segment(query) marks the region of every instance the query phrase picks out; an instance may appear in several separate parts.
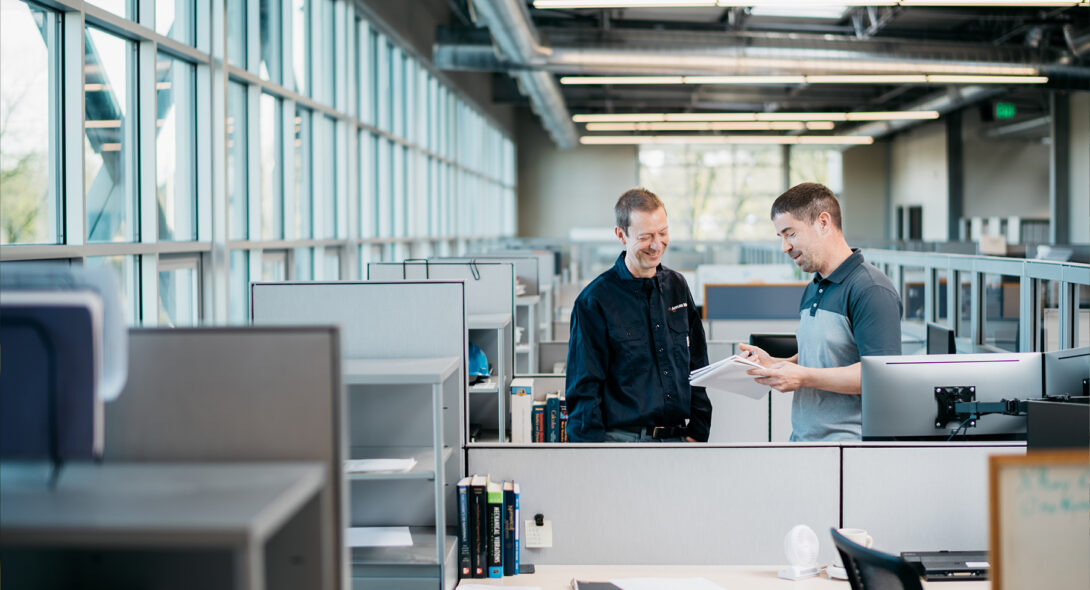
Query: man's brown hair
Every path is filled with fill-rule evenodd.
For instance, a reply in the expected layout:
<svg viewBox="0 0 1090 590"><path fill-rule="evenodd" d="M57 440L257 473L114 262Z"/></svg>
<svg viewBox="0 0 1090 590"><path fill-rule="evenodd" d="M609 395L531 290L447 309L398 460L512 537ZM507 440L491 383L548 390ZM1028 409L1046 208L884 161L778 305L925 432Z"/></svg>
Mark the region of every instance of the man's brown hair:
<svg viewBox="0 0 1090 590"><path fill-rule="evenodd" d="M837 198L833 192L824 185L817 183L801 183L789 189L777 198L772 205L770 217L774 219L778 215L782 213L789 213L794 216L809 223L813 223L822 212L828 212L835 227L842 232L842 218L840 206Z"/></svg>
<svg viewBox="0 0 1090 590"><path fill-rule="evenodd" d="M643 188L632 188L621 195L615 206L616 224L627 236L631 212L635 210L646 212L652 212L665 206L657 195Z"/></svg>

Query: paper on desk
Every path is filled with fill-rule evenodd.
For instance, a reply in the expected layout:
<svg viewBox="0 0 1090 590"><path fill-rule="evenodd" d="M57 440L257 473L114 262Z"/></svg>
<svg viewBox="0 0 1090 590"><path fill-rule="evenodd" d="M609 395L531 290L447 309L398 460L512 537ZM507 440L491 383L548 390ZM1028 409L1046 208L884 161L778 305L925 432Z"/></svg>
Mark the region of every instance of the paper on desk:
<svg viewBox="0 0 1090 590"><path fill-rule="evenodd" d="M347 537L347 546L352 547L392 547L413 546L412 539L408 527L349 527Z"/></svg>
<svg viewBox="0 0 1090 590"><path fill-rule="evenodd" d="M748 369L761 368L759 364L736 355L727 358L692 372L689 380L691 385L736 393L757 399L765 395L770 390L769 386L756 383L753 376L747 374Z"/></svg>
<svg viewBox="0 0 1090 590"><path fill-rule="evenodd" d="M406 472L410 470L415 466L417 462L415 458L409 458L407 459L354 459L345 461L345 472L350 473L398 472Z"/></svg>
<svg viewBox="0 0 1090 590"><path fill-rule="evenodd" d="M704 578L629 578L627 579L611 579L610 582L623 590L724 590L722 587Z"/></svg>

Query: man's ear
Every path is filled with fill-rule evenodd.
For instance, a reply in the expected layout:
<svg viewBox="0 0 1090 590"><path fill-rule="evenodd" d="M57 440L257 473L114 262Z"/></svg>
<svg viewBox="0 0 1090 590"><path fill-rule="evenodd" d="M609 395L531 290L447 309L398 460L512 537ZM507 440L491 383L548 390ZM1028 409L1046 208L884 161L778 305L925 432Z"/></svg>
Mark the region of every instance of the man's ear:
<svg viewBox="0 0 1090 590"><path fill-rule="evenodd" d="M829 233L829 231L833 228L831 216L827 211L823 211L817 219L819 231L824 235Z"/></svg>
<svg viewBox="0 0 1090 590"><path fill-rule="evenodd" d="M620 226L614 226L614 232L623 245L627 245L625 233Z"/></svg>

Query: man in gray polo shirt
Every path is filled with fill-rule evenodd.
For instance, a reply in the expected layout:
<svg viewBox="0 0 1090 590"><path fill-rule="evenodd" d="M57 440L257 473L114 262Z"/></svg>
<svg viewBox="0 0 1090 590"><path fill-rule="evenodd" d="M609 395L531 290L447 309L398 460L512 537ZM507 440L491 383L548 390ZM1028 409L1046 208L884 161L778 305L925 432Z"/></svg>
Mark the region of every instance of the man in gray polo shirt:
<svg viewBox="0 0 1090 590"><path fill-rule="evenodd" d="M800 324L797 331L798 355L787 359L774 358L758 347L740 343L740 348L764 368L749 371L756 381L780 391L794 391L791 441L856 440L861 439L861 356L901 354L901 301L891 281L875 267L864 262L861 251L850 247L843 236L839 203L833 192L821 184L804 183L793 187L777 198L772 207L771 216L784 250L803 271L816 274L805 289L800 306Z"/></svg>

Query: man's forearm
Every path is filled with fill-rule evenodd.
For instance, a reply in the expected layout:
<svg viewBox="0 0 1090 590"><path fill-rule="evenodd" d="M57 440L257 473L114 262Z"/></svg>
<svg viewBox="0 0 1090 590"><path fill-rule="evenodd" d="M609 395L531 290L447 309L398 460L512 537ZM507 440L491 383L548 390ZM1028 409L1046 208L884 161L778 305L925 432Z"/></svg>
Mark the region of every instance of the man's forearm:
<svg viewBox="0 0 1090 590"><path fill-rule="evenodd" d="M857 395L861 394L861 363L856 363L848 366L828 368L807 368L803 382L804 386L842 394Z"/></svg>

